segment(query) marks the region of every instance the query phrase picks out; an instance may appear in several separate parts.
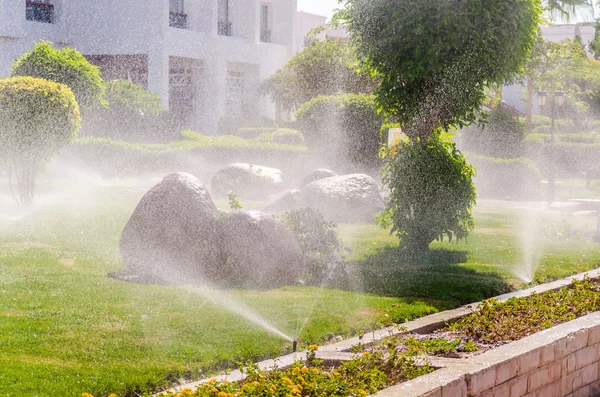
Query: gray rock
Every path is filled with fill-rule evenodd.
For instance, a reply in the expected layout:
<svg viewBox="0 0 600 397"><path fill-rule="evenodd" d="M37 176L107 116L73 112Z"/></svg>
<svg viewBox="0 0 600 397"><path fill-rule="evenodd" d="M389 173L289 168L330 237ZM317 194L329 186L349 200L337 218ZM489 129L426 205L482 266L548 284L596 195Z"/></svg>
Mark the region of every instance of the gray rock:
<svg viewBox="0 0 600 397"><path fill-rule="evenodd" d="M317 180L318 180L335 176L337 176L337 174L327 169L316 169L316 170L310 173L303 177L300 183L300 186L303 187L308 184Z"/></svg>
<svg viewBox="0 0 600 397"><path fill-rule="evenodd" d="M268 195L273 194L282 188L283 179L283 175L280 170L263 166L244 163L234 163L218 171L214 176L211 182L211 189L214 196L225 197L230 190L239 198L248 199L265 199Z"/></svg>
<svg viewBox="0 0 600 397"><path fill-rule="evenodd" d="M373 223L375 214L383 209L384 204L382 195L375 180L370 176L362 174L352 174L350 175L336 176L318 180L306 185L302 190L305 205L317 209L322 212L326 219L337 222L360 222Z"/></svg>
<svg viewBox="0 0 600 397"><path fill-rule="evenodd" d="M282 224L271 216L258 211L242 210L233 210L227 217L220 220L222 227L222 242L223 252L226 258L225 273L229 276L227 281L229 285L246 288L259 289L265 289L276 288L297 281L302 271L302 253L298 242L293 234Z"/></svg>
<svg viewBox="0 0 600 397"><path fill-rule="evenodd" d="M143 196L122 232L120 244L121 257L126 267L124 272L127 278L135 281L177 283L214 278L214 272L218 271L222 260L219 244L219 230L215 215L217 209L204 185L192 175L184 173L176 173L167 176Z"/></svg>
<svg viewBox="0 0 600 397"><path fill-rule="evenodd" d="M295 209L301 208L303 205L303 196L301 190L290 189L268 197L263 211L269 213L278 214Z"/></svg>

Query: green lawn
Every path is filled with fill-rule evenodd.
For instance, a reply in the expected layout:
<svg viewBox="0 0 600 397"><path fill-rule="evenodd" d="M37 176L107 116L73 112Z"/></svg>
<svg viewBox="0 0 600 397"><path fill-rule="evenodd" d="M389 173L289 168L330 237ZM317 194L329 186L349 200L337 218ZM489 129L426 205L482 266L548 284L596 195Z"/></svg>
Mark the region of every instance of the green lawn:
<svg viewBox="0 0 600 397"><path fill-rule="evenodd" d="M43 188L37 202L47 204L25 217L10 220L0 206L0 381L0 396L76 396L85 391L100 397L112 392L127 396L153 391L178 379L234 367L241 361L259 359L289 352L291 344L225 308L216 301L227 300L237 302L287 334L300 337L302 344L322 343L333 335L348 335L366 331L391 320L402 321L513 289L521 284L510 270L511 265L522 260L518 227L523 216L520 211L483 208L475 212L478 228L466 242L436 243L429 258L409 258L398 251L396 239L373 225L339 225L340 236L352 252L348 257L350 273L339 289L292 286L270 291L224 291L214 300L210 292L194 286L155 286L128 284L106 276L121 267L118 250L119 234L143 192L137 187L97 187L90 190L71 189L64 197L51 198L56 186ZM535 242L541 262L535 277L539 281L562 276L597 266L600 261L598 244L587 241L595 219L538 214ZM568 240L554 234L570 229Z"/></svg>

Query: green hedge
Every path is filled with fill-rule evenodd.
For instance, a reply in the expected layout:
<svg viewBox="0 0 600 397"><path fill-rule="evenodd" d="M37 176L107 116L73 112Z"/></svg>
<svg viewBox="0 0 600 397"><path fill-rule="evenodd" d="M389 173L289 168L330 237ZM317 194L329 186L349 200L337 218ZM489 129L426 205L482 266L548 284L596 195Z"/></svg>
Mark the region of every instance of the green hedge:
<svg viewBox="0 0 600 397"><path fill-rule="evenodd" d="M503 159L481 156L473 154L466 154L468 161L475 166L477 173L475 181L478 196L482 198L528 200L536 200L541 199L541 175L535 163L530 160L525 158Z"/></svg>
<svg viewBox="0 0 600 397"><path fill-rule="evenodd" d="M574 134L573 142L568 140L567 135L555 136L556 141L553 146L550 143L550 136L542 134L530 135L524 142L526 155L536 163L544 175L548 175L551 171L555 172L558 177L565 178L580 178L584 176L591 178L600 178L600 139L593 137L596 134ZM587 141L596 143L584 143Z"/></svg>
<svg viewBox="0 0 600 397"><path fill-rule="evenodd" d="M168 170L191 170L200 168L207 163L217 166L226 165L232 162L242 162L259 163L268 166L275 166L279 164L291 164L304 161L304 157L308 151L305 145L289 145L276 143L263 136L255 139L245 139L229 135L223 136L206 136L189 130L182 131L182 136L186 139L165 144L152 144L134 143L106 138L84 138L76 139L72 145L64 151L64 155L80 162L105 176L131 176Z"/></svg>

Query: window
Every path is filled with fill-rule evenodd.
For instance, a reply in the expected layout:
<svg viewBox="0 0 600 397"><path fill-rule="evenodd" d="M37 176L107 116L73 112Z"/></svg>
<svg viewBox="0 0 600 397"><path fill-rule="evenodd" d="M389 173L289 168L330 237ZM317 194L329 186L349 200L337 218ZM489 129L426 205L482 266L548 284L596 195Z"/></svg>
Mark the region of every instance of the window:
<svg viewBox="0 0 600 397"><path fill-rule="evenodd" d="M184 11L184 0L170 0L169 25L169 26L177 28L186 29L187 27L187 15Z"/></svg>
<svg viewBox="0 0 600 397"><path fill-rule="evenodd" d="M219 0L218 5L218 35L231 36L232 34L232 26L229 20L229 0Z"/></svg>
<svg viewBox="0 0 600 397"><path fill-rule="evenodd" d="M26 20L47 23L54 23L54 6L51 2L51 0L39 0L35 1L26 1Z"/></svg>
<svg viewBox="0 0 600 397"><path fill-rule="evenodd" d="M260 40L263 42L271 42L271 33L269 19L269 6L265 4L261 4L260 23Z"/></svg>

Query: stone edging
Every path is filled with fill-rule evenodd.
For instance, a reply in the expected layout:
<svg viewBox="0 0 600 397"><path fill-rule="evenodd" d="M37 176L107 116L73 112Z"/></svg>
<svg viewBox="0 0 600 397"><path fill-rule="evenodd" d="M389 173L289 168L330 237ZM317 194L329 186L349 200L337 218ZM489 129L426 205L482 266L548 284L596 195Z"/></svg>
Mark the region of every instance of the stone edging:
<svg viewBox="0 0 600 397"><path fill-rule="evenodd" d="M538 350L548 350L552 345L552 357L558 360L577 353L582 342L582 333L586 334L586 348L588 334L593 345L597 346L596 353L598 363L594 381L600 376L600 311L551 328L468 359L454 359L438 358L432 359L433 365L439 369L434 372L389 388L373 395L379 397L437 397L496 396L492 389L482 389L482 385L505 388L503 378L506 366L510 367L510 373L521 378L518 384L521 388L525 382L525 389L529 391L529 376L537 376L525 371L527 364L521 366L520 362L547 363L540 357L538 361L528 356L543 355ZM347 352L354 346L360 343L367 344L380 340L389 335L407 332L428 333L460 318L472 312L479 302L451 310L440 312L402 324L403 329L399 330L397 326L388 327L365 334L361 337L354 337L330 345L320 346L317 358L328 360L348 360L350 356ZM600 277L600 268L555 281L496 297L500 302L515 297L522 297L553 290L557 290L585 277L596 278ZM306 358L306 350L259 362L258 366L265 371L276 367L283 368ZM227 374L216 376L216 380L238 381L245 377L238 369ZM553 397L554 395L562 397L568 395L555 393L531 395L509 392L497 396ZM204 379L171 389L177 391L187 388L194 389L208 380ZM563 372L565 377L574 373L561 370L561 390L570 390L562 385L568 381L562 378ZM550 367L545 363L545 372L550 372ZM560 345L563 350L555 352L560 349L554 345ZM562 347L568 341L569 348ZM571 342L572 338L581 342ZM588 396L579 392L578 396ZM588 377L592 370L588 369Z"/></svg>

